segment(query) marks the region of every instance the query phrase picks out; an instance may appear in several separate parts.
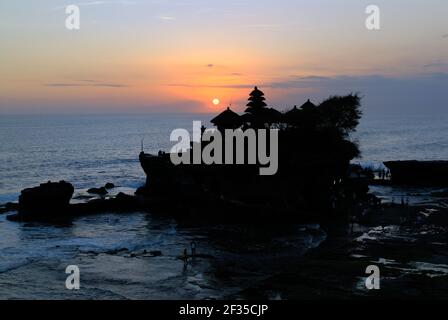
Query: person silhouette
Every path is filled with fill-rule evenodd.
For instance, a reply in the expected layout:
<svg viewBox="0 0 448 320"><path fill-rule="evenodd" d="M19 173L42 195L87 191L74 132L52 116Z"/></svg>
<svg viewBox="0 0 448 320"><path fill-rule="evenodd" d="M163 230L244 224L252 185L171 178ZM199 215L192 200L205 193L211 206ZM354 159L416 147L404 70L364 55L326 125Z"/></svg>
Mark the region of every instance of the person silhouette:
<svg viewBox="0 0 448 320"><path fill-rule="evenodd" d="M184 266L186 266L188 263L188 255L186 247L183 252L183 256L182 254L181 258L184 262Z"/></svg>
<svg viewBox="0 0 448 320"><path fill-rule="evenodd" d="M194 257L196 254L196 246L197 246L195 241L192 241L190 245L191 247L191 255Z"/></svg>

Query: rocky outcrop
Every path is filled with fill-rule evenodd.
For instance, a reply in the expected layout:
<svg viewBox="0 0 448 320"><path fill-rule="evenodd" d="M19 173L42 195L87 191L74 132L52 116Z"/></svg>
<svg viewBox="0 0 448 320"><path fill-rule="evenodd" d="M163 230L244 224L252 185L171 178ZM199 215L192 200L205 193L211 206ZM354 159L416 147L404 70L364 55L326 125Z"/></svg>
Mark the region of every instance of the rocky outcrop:
<svg viewBox="0 0 448 320"><path fill-rule="evenodd" d="M106 189L111 189L115 188L115 185L114 184L109 182L110 183L106 183L104 187Z"/></svg>
<svg viewBox="0 0 448 320"><path fill-rule="evenodd" d="M84 203L69 204L74 190L73 186L66 182L62 181L58 183L50 183L42 184L38 187L23 190L19 198L19 205L10 204L5 212L14 211L9 209L17 208L19 213L6 216L9 221L35 221L64 222L74 217L86 215L97 214L107 212L114 213L133 212L145 209L144 204L137 197L120 193L114 197L107 199L94 199Z"/></svg>
<svg viewBox="0 0 448 320"><path fill-rule="evenodd" d="M105 187L101 187L99 188L91 188L87 190L88 193L93 194L104 196L104 195L108 194L108 192L106 188Z"/></svg>
<svg viewBox="0 0 448 320"><path fill-rule="evenodd" d="M15 203L9 202L5 204L1 206L0 207L0 214L8 213L9 212L13 211L17 211L19 210L19 206L18 203Z"/></svg>
<svg viewBox="0 0 448 320"><path fill-rule="evenodd" d="M123 193L119 193L116 197L109 199L96 199L89 201L85 203L74 204L69 207L73 215L84 215L100 213L105 212L130 212L138 210L142 208L141 204L135 196L127 195Z"/></svg>
<svg viewBox="0 0 448 320"><path fill-rule="evenodd" d="M42 217L60 215L65 215L67 212L70 204L70 200L74 192L74 188L72 184L64 181L56 182L50 182L41 184L37 187L22 190L19 199L19 214L23 216Z"/></svg>

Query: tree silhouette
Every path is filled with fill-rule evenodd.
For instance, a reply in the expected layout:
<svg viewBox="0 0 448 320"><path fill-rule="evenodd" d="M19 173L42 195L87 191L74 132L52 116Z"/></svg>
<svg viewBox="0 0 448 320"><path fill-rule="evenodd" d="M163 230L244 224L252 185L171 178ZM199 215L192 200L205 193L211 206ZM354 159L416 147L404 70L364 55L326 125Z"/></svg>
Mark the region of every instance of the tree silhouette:
<svg viewBox="0 0 448 320"><path fill-rule="evenodd" d="M363 113L360 109L360 98L356 93L344 96L334 96L322 102L318 107L320 115L320 126L324 128L333 128L344 137L355 130Z"/></svg>

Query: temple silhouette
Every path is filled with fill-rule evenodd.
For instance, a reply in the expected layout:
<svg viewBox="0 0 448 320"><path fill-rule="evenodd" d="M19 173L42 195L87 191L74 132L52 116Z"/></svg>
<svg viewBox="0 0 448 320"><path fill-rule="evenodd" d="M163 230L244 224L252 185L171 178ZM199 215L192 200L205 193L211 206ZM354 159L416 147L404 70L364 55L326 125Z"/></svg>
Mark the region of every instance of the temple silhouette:
<svg viewBox="0 0 448 320"><path fill-rule="evenodd" d="M146 197L153 208L159 204L162 211L167 210L166 205L168 200L170 209L180 216L185 215L216 217L260 219L266 217L302 219L308 216L325 215L337 215L358 202L368 198L367 180L360 174L352 175L350 161L360 154L358 147L348 136L356 129L362 114L360 107L360 97L354 94L331 97L316 106L309 99L300 107L295 106L290 110L283 113L267 105L264 93L256 86L249 96L246 111L241 115L235 112L229 107L210 121L218 130L223 132L227 129L278 129L278 171L273 176L260 176L258 170L261 164L250 164L232 165L220 164L172 165L169 154L161 151L157 156L141 152L139 159L147 177L145 186L137 190L137 194Z"/></svg>

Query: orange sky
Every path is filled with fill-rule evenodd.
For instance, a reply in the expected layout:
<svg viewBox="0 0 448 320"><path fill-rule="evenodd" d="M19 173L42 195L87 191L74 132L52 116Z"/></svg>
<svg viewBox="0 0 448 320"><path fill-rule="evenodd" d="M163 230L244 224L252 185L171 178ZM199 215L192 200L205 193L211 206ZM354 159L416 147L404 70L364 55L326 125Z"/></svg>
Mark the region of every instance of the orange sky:
<svg viewBox="0 0 448 320"><path fill-rule="evenodd" d="M359 76L366 84L375 85L375 76L413 79L422 75L448 72L448 42L446 20L441 7L448 9L448 2L433 0L434 6L414 0L407 2L406 10L399 4L383 0L377 1L382 13L384 23L380 31L371 32L364 27L366 0L347 0L342 6L331 0L278 2L273 0L261 0L256 7L252 1L216 1L194 0L187 2L178 0L166 1L89 1L79 2L81 13L81 30L72 32L65 28L64 5L71 1L60 1L56 7L54 1L44 0L38 2L6 1L0 4L0 34L2 39L0 85L0 112L216 112L231 103L238 112L244 110L245 100L252 87L258 85L264 90L270 103L280 109L301 103L305 98L320 99L329 94L346 93L352 90L368 91L374 87L365 88L357 85ZM216 107L211 101L217 97L222 103Z"/></svg>

